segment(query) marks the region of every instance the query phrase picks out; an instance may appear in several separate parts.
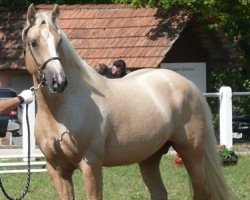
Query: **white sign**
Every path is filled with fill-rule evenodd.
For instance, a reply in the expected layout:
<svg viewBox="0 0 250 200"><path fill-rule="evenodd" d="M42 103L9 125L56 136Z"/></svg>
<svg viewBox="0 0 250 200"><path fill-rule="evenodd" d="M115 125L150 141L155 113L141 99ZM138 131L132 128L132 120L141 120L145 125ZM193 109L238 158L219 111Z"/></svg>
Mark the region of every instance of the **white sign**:
<svg viewBox="0 0 250 200"><path fill-rule="evenodd" d="M169 69L174 71L182 75L193 82L201 91L201 92L205 93L206 91L206 64L205 62L201 62L199 63L161 63L161 68Z"/></svg>

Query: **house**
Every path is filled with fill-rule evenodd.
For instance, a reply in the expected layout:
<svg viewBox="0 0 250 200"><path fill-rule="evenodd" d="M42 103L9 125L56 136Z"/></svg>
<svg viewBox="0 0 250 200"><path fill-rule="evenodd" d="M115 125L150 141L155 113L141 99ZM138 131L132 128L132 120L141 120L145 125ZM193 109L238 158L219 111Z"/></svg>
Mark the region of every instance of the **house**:
<svg viewBox="0 0 250 200"><path fill-rule="evenodd" d="M143 8L135 10L129 5L61 5L60 21L61 29L66 33L81 57L86 60L90 66L94 66L100 63L104 63L110 66L115 59L124 59L129 69L134 70L144 68L169 68L183 74L195 82L204 93L207 89L207 74L215 68L224 67L236 67L242 65L235 50L222 31L209 31L207 22L198 22L190 12L183 10L172 10L167 12L159 9L149 9ZM27 9L23 10L18 9L10 12L5 8L0 8L0 36L1 40L0 45L0 87L10 87L19 92L23 89L31 86L32 82L31 77L25 68L24 56L24 52L22 48L21 33L25 25L25 21ZM37 5L36 8L40 10L51 10L54 5Z"/></svg>

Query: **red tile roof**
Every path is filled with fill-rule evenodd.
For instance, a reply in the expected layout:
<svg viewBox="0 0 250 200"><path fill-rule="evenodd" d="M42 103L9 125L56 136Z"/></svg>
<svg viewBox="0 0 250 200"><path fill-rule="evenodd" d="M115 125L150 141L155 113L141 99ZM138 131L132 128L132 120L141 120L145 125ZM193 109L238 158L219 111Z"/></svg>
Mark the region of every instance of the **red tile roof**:
<svg viewBox="0 0 250 200"><path fill-rule="evenodd" d="M147 9L143 8L136 10L132 9L130 5L61 5L60 25L63 30L68 36L81 57L86 60L89 65L93 66L99 63L104 63L110 65L115 59L124 59L127 64L128 68L142 68L157 67L161 62L180 34L191 18L191 14L187 11L179 10L164 13L156 9ZM25 19L27 10L8 12L3 9L0 13L0 69L4 69L15 68L24 69L23 52L21 48L21 32L25 24ZM51 10L54 5L39 5L35 8L42 10Z"/></svg>
<svg viewBox="0 0 250 200"><path fill-rule="evenodd" d="M63 30L68 36L77 50L80 56L86 60L92 66L101 63L105 63L109 65L116 59L124 59L129 68L138 68L157 67L172 44L182 30L190 15L186 12L181 11L169 13L165 20L158 16L158 10L154 9L144 9L134 10L128 5L61 5L60 25ZM21 31L25 24L25 11L21 11L13 13L3 12L0 15L0 36L1 40L0 55L0 68L24 68L23 55L21 48ZM36 8L43 10L52 9L53 5L40 5ZM175 34L169 38L168 34L169 29Z"/></svg>

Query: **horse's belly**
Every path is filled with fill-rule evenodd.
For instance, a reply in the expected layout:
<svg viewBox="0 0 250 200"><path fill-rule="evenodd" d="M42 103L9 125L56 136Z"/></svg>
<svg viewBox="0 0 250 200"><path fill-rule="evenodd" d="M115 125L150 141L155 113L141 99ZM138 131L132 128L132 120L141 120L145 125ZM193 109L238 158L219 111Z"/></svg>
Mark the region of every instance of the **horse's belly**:
<svg viewBox="0 0 250 200"><path fill-rule="evenodd" d="M169 134L165 133L163 134L158 134L158 136L152 137L151 138L146 136L142 137L140 137L136 140L127 140L123 141L115 140L111 140L106 142L104 160L103 165L106 166L114 166L127 165L137 163L144 160L152 155L165 145L169 137Z"/></svg>

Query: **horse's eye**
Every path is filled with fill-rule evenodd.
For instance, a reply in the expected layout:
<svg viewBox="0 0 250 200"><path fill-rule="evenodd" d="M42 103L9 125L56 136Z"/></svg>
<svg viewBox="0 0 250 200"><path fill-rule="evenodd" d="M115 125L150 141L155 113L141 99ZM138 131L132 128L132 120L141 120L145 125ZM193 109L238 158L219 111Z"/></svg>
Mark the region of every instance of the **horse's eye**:
<svg viewBox="0 0 250 200"><path fill-rule="evenodd" d="M32 40L31 43L32 47L37 47L38 45L38 41L36 40Z"/></svg>

